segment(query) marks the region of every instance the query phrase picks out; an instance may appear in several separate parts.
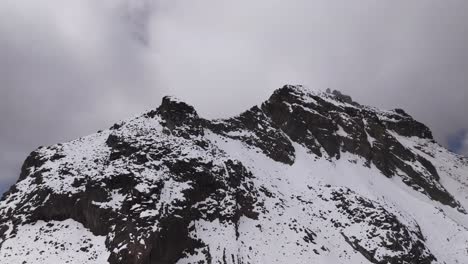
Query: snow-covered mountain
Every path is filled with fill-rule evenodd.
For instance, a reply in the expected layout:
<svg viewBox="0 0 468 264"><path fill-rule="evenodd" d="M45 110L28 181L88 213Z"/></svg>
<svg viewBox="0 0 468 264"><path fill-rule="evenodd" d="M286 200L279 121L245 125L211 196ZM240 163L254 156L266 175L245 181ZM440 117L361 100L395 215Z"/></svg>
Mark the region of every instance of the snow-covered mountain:
<svg viewBox="0 0 468 264"><path fill-rule="evenodd" d="M170 97L165 97L159 108L95 134L65 143L37 149L25 161L18 181L0 200L0 263L130 263L134 264L173 263L409 263L468 263L468 160L445 149L433 140L430 130L400 109L384 111L358 104L349 97L336 91L318 92L299 86L284 86L263 103L235 117L221 120L207 120L199 117L194 107Z"/></svg>

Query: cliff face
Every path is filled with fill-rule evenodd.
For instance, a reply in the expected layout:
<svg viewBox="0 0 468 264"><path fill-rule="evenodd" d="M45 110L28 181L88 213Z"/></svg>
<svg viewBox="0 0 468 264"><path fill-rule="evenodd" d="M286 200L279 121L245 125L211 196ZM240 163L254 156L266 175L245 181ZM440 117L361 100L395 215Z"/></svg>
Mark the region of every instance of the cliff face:
<svg viewBox="0 0 468 264"><path fill-rule="evenodd" d="M207 120L199 117L194 108L171 97L165 97L160 107L141 116L115 125L108 130L73 141L35 150L25 161L18 181L4 196L0 203L0 263L91 263L306 263L468 263L468 217L465 211L468 206L468 161L449 152L433 140L430 130L400 109L385 111L357 104L350 97L337 92L314 92L300 86L284 86L263 103L235 117L222 120Z"/></svg>

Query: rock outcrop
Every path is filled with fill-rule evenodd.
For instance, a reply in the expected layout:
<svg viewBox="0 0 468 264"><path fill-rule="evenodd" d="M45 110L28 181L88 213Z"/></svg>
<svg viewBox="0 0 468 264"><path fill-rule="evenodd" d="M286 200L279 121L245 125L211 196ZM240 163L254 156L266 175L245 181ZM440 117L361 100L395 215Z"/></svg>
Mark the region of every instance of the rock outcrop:
<svg viewBox="0 0 468 264"><path fill-rule="evenodd" d="M235 117L217 120L208 120L200 117L192 106L171 97L165 97L160 107L134 119L114 125L110 129L70 142L36 149L25 161L18 181L3 197L0 203L0 263L42 262L38 255L55 254L57 261L87 259L89 263L99 263L104 255L109 263L151 264L156 263L302 263L306 260L324 261L329 259L335 263L451 263L468 260L467 251L451 243L468 243L468 222L465 211L468 200L462 193L468 189L468 162L436 144L429 129L402 110L383 111L356 103L348 96L336 91L323 93L311 91L301 86L287 85L275 91L268 100ZM45 249L40 253L11 245L27 239L25 233L49 234L48 243L68 230L63 221L74 221L76 228L88 229L95 237L105 237L100 246L90 238L83 240L72 256L66 245L56 242L54 253ZM431 235L431 229L440 223L446 223L445 230ZM35 239L35 243L45 243L46 239ZM448 240L435 239L445 235Z"/></svg>

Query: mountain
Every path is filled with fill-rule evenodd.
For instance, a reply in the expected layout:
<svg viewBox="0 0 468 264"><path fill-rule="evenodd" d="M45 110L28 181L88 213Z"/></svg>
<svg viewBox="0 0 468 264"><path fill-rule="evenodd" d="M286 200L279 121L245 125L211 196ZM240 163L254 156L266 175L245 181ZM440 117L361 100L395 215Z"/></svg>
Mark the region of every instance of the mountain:
<svg viewBox="0 0 468 264"><path fill-rule="evenodd" d="M0 263L121 263L144 264L183 263L396 263L468 263L468 159L454 154L435 142L429 129L400 109L385 111L361 105L337 91L318 92L299 86L287 85L275 91L269 99L237 116L219 120L208 120L200 117L192 106L171 97L165 97L159 107L138 117L113 125L110 129L66 143L40 148L31 153L24 163L17 183L0 200Z"/></svg>

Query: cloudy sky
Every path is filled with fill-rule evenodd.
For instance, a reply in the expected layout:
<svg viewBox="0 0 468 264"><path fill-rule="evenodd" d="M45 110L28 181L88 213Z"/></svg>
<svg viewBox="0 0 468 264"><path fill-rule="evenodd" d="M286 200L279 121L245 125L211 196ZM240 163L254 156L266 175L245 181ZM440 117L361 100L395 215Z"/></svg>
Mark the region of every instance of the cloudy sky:
<svg viewBox="0 0 468 264"><path fill-rule="evenodd" d="M309 0L241 0L235 1L213 0L41 0L2 0L0 7L0 193L17 179L22 161L36 147L72 139L106 128L117 121L158 106L163 95L172 94L194 105L203 117L219 117L233 115L267 98L272 91L286 83L303 84L315 89L337 89L349 94L358 102L383 108L403 108L417 119L429 125L439 142L460 153L468 154L468 15L468 2L461 0L400 0L386 1L364 0L349 1Z"/></svg>

